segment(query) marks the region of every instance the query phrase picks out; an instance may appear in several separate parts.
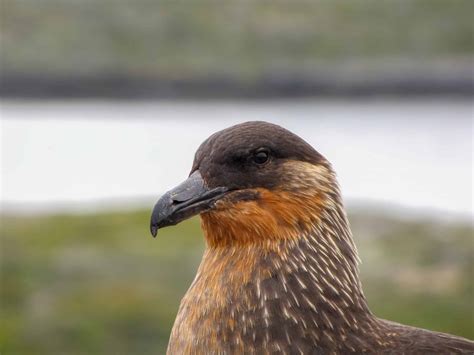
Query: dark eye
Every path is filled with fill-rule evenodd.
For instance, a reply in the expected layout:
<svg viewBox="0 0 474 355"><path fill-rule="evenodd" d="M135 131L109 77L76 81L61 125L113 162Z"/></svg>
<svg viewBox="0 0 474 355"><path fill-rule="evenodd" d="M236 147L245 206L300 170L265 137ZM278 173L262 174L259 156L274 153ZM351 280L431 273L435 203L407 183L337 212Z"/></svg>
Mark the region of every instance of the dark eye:
<svg viewBox="0 0 474 355"><path fill-rule="evenodd" d="M268 160L269 158L269 154L266 150L262 150L257 152L253 155L253 162L259 165L265 164Z"/></svg>

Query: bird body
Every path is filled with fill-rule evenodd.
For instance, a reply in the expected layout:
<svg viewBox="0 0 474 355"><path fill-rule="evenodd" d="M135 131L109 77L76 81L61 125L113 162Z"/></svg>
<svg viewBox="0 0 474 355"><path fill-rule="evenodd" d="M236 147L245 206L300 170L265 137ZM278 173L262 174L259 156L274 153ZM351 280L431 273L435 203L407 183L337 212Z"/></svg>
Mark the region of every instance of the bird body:
<svg viewBox="0 0 474 355"><path fill-rule="evenodd" d="M163 197L155 207L152 220L152 233L156 234L157 229L177 222L199 212L207 246L195 279L181 302L168 347L168 354L275 354L417 353L474 353L474 343L466 339L402 325L377 318L370 311L359 280L358 258L335 175L328 161L298 137L280 127L262 122L250 122L227 129L212 136L198 149L190 178L193 184L186 183Z"/></svg>

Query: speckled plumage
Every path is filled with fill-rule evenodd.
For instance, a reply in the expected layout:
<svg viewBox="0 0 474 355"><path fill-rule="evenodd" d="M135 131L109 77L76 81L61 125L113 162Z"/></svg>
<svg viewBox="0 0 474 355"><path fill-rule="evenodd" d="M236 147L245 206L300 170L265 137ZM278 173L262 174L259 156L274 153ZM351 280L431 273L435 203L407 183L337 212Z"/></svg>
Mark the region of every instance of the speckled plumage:
<svg viewBox="0 0 474 355"><path fill-rule="evenodd" d="M244 188L234 189L215 202L211 208L200 213L207 246L195 279L181 303L171 336L168 349L168 354L339 354L354 353L433 354L474 354L474 342L462 338L401 325L377 318L370 311L363 293L359 278L357 254L335 176L329 163L319 154L308 158L308 147L304 145L304 159L294 157L275 160L272 175L278 174L273 181L260 170L256 170L262 185L252 186L250 179ZM268 130L275 126L262 123L246 123L244 128L252 128L254 137L263 126ZM217 153L205 145L198 153L197 160ZM219 150L219 136L213 138L212 147ZM226 141L232 132L232 128L225 131ZM234 128L235 134L245 132ZM280 141L285 135L279 130Z"/></svg>

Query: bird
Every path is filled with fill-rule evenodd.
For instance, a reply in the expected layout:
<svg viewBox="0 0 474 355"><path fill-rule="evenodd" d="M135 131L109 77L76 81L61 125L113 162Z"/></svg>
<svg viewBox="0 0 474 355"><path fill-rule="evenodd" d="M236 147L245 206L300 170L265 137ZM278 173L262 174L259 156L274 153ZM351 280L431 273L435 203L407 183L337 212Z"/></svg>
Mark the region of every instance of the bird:
<svg viewBox="0 0 474 355"><path fill-rule="evenodd" d="M176 224L195 215L200 215L206 247L194 280L181 302L169 340L167 354L346 354L350 353L387 354L474 354L474 342L461 337L417 328L378 318L370 310L362 289L358 266L360 262L343 203L335 173L329 161L299 136L280 126L262 121L250 121L232 126L211 135L197 150L189 177L175 188L163 194L153 208L150 225L151 234L155 237L159 229Z"/></svg>

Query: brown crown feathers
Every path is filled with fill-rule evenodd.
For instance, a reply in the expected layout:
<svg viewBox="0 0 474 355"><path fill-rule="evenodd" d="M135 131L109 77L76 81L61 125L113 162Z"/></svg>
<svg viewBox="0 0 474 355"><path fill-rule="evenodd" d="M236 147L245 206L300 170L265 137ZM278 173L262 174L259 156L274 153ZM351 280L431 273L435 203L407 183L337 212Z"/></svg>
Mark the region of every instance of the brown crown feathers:
<svg viewBox="0 0 474 355"><path fill-rule="evenodd" d="M282 127L264 122L248 122L228 128L212 135L198 148L189 179L161 197L152 213L151 230L154 237L159 228L174 224L199 213L207 245L195 279L183 299L171 335L168 348L168 354L305 354L392 353L418 354L423 353L474 353L474 342L458 337L397 324L377 318L369 310L359 279L357 254L334 173L328 161L303 140Z"/></svg>

